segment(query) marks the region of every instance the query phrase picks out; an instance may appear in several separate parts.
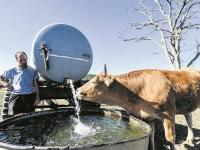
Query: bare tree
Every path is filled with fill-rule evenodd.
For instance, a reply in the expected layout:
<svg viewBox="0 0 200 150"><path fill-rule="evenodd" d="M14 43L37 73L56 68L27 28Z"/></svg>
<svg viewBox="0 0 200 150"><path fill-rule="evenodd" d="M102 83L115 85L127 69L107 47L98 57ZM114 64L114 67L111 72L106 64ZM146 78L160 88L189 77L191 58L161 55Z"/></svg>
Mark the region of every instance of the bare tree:
<svg viewBox="0 0 200 150"><path fill-rule="evenodd" d="M188 32L194 29L200 29L200 13L198 13L200 5L200 0L152 0L150 1L140 0L139 6L127 11L135 13L139 13L143 15L145 21L138 21L131 23L129 28L122 32L119 37L125 41L135 40L136 41L143 41L147 40L151 41L156 44L163 49L169 63L171 69L180 69L182 66L182 61L185 61L181 57L181 52L183 52L182 46L186 40L186 36ZM139 30L147 32L142 35L131 38L125 38L124 35L127 31L133 28ZM195 60L200 56L199 48L199 44L197 41L197 51L195 55L187 65L188 67L193 64ZM160 38L155 38L155 34L159 34Z"/></svg>

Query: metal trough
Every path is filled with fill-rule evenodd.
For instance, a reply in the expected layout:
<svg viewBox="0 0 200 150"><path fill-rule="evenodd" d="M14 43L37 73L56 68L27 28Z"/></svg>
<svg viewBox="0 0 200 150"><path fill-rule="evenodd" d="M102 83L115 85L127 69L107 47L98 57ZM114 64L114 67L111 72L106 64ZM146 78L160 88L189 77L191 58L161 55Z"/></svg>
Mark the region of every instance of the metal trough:
<svg viewBox="0 0 200 150"><path fill-rule="evenodd" d="M128 150L148 150L149 140L149 139L151 132L151 127L146 123L129 115L123 111L116 110L100 109L92 109L88 108L86 109L82 109L81 111L81 115L91 115L89 114L96 115L101 115L111 117L118 117L123 121L124 119L127 120L132 123L136 124L141 127L142 127L146 134L143 136L136 139L132 139L127 141L122 141L118 142L112 141L114 142L105 143L97 145L90 145L71 147L67 145L65 146L49 146L51 147L43 146L39 146L35 145L29 146L24 146L4 143L0 142L0 145L1 149L24 149L29 150L27 149L47 150L52 149L52 150L56 149L65 150L63 149L70 150L123 150L121 149ZM75 113L73 108L66 108L64 109L53 110L45 111L40 111L27 114L10 118L0 123L0 129L7 126L15 123L20 122L26 119L30 119L34 117L46 116L59 114L64 113L66 113L72 115Z"/></svg>

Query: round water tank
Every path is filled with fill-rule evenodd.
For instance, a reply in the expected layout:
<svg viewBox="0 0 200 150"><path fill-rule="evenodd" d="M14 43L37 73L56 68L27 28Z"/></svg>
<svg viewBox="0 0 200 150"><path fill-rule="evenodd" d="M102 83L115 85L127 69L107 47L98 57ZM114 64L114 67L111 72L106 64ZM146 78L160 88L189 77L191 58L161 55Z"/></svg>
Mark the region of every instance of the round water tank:
<svg viewBox="0 0 200 150"><path fill-rule="evenodd" d="M46 80L50 80L55 82L62 83L66 77L77 81L83 78L89 71L91 67L93 59L92 50L89 42L85 36L77 29L71 26L64 24L51 24L41 29L36 35L32 45L31 60L31 65L36 68L42 77Z"/></svg>

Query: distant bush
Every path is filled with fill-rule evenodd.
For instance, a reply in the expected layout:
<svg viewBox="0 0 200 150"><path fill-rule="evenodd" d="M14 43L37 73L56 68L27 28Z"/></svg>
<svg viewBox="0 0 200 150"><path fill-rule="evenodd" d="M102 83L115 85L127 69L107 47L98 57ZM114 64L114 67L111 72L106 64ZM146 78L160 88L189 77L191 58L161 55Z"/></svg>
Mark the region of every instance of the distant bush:
<svg viewBox="0 0 200 150"><path fill-rule="evenodd" d="M81 80L90 80L95 76L97 75L93 74L88 74Z"/></svg>

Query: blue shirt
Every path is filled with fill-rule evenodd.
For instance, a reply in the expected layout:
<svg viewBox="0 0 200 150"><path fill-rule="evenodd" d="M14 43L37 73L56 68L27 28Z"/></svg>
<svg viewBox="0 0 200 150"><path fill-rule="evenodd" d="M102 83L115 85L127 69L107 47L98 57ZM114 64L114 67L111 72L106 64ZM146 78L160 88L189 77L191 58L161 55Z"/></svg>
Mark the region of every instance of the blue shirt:
<svg viewBox="0 0 200 150"><path fill-rule="evenodd" d="M6 70L2 76L3 78L10 79L11 81L12 87L13 85L13 91L12 89L11 93L20 95L25 94L30 94L34 92L35 92L34 85L34 80L37 80L39 77L36 69L35 69L30 66L29 66L24 70L23 70L18 66L13 68Z"/></svg>

